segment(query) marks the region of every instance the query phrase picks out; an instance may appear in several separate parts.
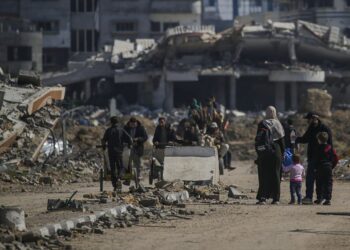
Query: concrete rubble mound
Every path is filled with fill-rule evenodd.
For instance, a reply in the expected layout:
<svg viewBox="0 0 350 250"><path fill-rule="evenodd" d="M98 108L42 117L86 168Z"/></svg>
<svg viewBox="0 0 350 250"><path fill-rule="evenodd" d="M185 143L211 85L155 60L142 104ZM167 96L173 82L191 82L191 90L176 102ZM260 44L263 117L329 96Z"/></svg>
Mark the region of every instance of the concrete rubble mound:
<svg viewBox="0 0 350 250"><path fill-rule="evenodd" d="M60 109L54 105L55 101L63 100L65 95L65 88L61 87L41 87L37 75L22 72L18 80L3 77L0 81L0 91L3 93L1 102L2 104L0 114L0 129L1 133L0 142L0 172L4 172L10 168L14 169L21 165L33 166L34 162L38 160L41 148L59 121L60 115ZM27 85L23 83L27 78L32 83ZM6 175L2 175L2 179L7 179Z"/></svg>
<svg viewBox="0 0 350 250"><path fill-rule="evenodd" d="M328 94L326 90L316 89L309 89L306 91L306 95L304 99L303 97L304 102L302 103L300 111L303 112L308 112L312 111L317 113L321 116L325 117L329 117L332 115L331 111L332 99L332 95Z"/></svg>

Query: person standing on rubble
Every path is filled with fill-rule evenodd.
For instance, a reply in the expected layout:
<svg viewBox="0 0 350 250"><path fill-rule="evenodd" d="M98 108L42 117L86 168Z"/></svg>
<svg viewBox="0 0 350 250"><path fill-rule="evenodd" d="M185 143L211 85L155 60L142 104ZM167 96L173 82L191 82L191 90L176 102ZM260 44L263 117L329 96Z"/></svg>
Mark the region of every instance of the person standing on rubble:
<svg viewBox="0 0 350 250"><path fill-rule="evenodd" d="M303 204L313 204L313 198L314 186L316 179L316 175L317 163L319 159L317 158L319 145L317 138L317 134L321 132L326 132L328 135L327 144L333 148L332 138L332 134L330 129L325 125L322 122L317 114L313 112L309 112L303 119L307 119L309 125L307 130L302 137L297 137L296 141L296 145L299 144L308 144L307 151L307 159L308 163L306 173L306 194L303 200Z"/></svg>
<svg viewBox="0 0 350 250"><path fill-rule="evenodd" d="M131 150L129 160L129 167L128 165L129 171L133 163L135 167L137 174L137 178L140 179L141 165L141 157L143 156L144 150L144 143L147 141L148 137L146 130L139 120L138 121L135 117L131 117L128 122L125 126L124 129L130 136L132 140Z"/></svg>
<svg viewBox="0 0 350 250"><path fill-rule="evenodd" d="M277 113L275 107L269 106L266 111L266 118L258 124L257 134L255 140L255 147L258 157L256 161L258 168L259 187L257 195L257 204L266 205L266 200L272 198L272 204L279 205L280 195L280 178L284 149L284 130L280 122L277 117Z"/></svg>
<svg viewBox="0 0 350 250"><path fill-rule="evenodd" d="M111 178L112 184L114 191L121 187L121 183L120 181L124 173L124 169L122 157L124 146L126 144L130 144L132 143L131 139L126 132L120 125L117 117L115 116L110 118L111 126L106 130L102 139L102 146L103 150L108 149L109 163L111 171ZM117 169L117 174L115 173Z"/></svg>

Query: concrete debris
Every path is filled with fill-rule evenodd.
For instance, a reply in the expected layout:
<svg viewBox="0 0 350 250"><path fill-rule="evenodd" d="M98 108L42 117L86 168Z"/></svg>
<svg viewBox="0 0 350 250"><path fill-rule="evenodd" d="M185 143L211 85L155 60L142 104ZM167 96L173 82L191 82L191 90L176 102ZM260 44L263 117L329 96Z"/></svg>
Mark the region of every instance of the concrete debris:
<svg viewBox="0 0 350 250"><path fill-rule="evenodd" d="M1 227L7 228L13 230L21 231L25 231L26 229L25 216L24 210L19 207L13 206L0 206L0 223Z"/></svg>
<svg viewBox="0 0 350 250"><path fill-rule="evenodd" d="M39 151L50 133L57 123L60 115L58 108L52 105L54 100L63 100L65 92L65 88L59 87L48 88L30 87L22 86L10 85L5 82L0 82L0 90L5 93L3 106L1 110L2 121L0 125L0 129L2 136L0 139L0 152L7 152L3 154L0 160L2 163L6 159L7 161L19 157L23 159L27 159L36 160ZM22 83L27 78L21 78ZM16 147L11 147L14 143Z"/></svg>
<svg viewBox="0 0 350 250"><path fill-rule="evenodd" d="M146 207L157 207L155 206L159 205L159 201L158 198L145 198L141 200L140 199L139 203L141 206Z"/></svg>
<svg viewBox="0 0 350 250"><path fill-rule="evenodd" d="M50 237L43 237L36 233L30 232L21 233L1 228L0 229L0 249L17 249L34 250L43 249L41 250L50 249L73 249L69 244L63 243L63 240L59 240L56 236Z"/></svg>
<svg viewBox="0 0 350 250"><path fill-rule="evenodd" d="M32 71L28 71L20 70L17 81L18 85L30 85L39 86L41 85L41 81L40 76L38 73Z"/></svg>
<svg viewBox="0 0 350 250"><path fill-rule="evenodd" d="M229 186L228 189L229 190L228 197L230 197L236 199L246 199L249 197L246 195L241 193L237 188L233 186Z"/></svg>
<svg viewBox="0 0 350 250"><path fill-rule="evenodd" d="M308 112L312 111L318 113L320 116L325 117L329 117L332 115L331 111L332 99L332 95L328 94L326 90L316 89L308 89L306 93L306 95L300 109L301 112Z"/></svg>
<svg viewBox="0 0 350 250"><path fill-rule="evenodd" d="M86 211L86 207L84 206L82 201L76 200L71 199L76 195L77 191L75 191L71 196L70 198L65 200L57 199L48 199L47 206L47 210L50 211L65 210L82 211Z"/></svg>
<svg viewBox="0 0 350 250"><path fill-rule="evenodd" d="M162 203L167 205L181 203L189 200L190 197L188 191L184 190L186 191L176 192L163 192L165 191L160 192L161 201Z"/></svg>

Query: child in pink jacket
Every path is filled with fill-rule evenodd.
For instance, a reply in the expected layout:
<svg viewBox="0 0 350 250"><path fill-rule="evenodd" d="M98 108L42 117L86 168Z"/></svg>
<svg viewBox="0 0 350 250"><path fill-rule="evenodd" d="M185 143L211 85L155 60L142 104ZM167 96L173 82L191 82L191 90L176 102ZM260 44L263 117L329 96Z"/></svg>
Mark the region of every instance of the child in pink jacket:
<svg viewBox="0 0 350 250"><path fill-rule="evenodd" d="M298 155L293 155L292 158L293 162L294 163L288 166L283 166L283 171L285 172L289 172L290 174L290 189L291 199L289 203L290 204L295 204L295 194L296 192L298 204L302 204L302 198L301 191L303 178L305 173L304 172L304 168L300 163L300 156Z"/></svg>

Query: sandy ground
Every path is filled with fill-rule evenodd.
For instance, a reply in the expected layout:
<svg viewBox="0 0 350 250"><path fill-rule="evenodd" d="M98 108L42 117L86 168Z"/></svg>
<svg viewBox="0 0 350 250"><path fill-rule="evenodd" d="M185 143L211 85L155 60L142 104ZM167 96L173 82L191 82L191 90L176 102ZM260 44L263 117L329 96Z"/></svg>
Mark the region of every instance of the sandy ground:
<svg viewBox="0 0 350 250"><path fill-rule="evenodd" d="M350 249L350 217L344 216L333 216L317 215L316 212L350 212L350 202L349 198L350 188L350 183L335 182L334 189L334 197L332 206L309 206L287 205L289 198L289 182L282 182L282 197L280 206L269 205L263 206L255 205L255 198L258 183L256 174L251 173L252 162L236 162L237 169L228 173L221 179L224 183L237 185L252 198L237 205L188 206L187 208L197 211L207 211L209 215L203 216L196 215L192 220L178 220L155 224L154 227L136 227L121 229L106 230L103 235L82 235L70 242L75 249L211 249L245 249L249 250L260 249L272 250L318 249ZM14 194L8 193L0 193L0 204L12 205L21 205L28 215L27 222L29 228L60 220L77 216L79 214L71 212L45 213L47 198L67 197L73 189L78 189L80 194L98 191L98 183L61 187L57 190L49 190L35 193L31 192Z"/></svg>
<svg viewBox="0 0 350 250"><path fill-rule="evenodd" d="M316 212L349 212L350 203L349 199L350 183L344 183L336 182L334 188L334 200L332 206L309 206L287 205L289 198L289 182L282 182L282 200L279 206L270 205L262 206L255 205L253 200L248 200L244 205L206 206L206 210L210 212L208 216L195 216L193 220L168 222L153 228L141 227L134 227L126 229L107 230L104 235L93 235L82 238L75 239L71 242L76 249L172 249L236 249L249 250L262 249L266 250L325 249L350 249L350 217L317 215ZM236 163L237 169L226 174L222 180L228 184L234 184L239 186L249 193L250 197L254 198L257 187L257 175L251 173L251 162Z"/></svg>

